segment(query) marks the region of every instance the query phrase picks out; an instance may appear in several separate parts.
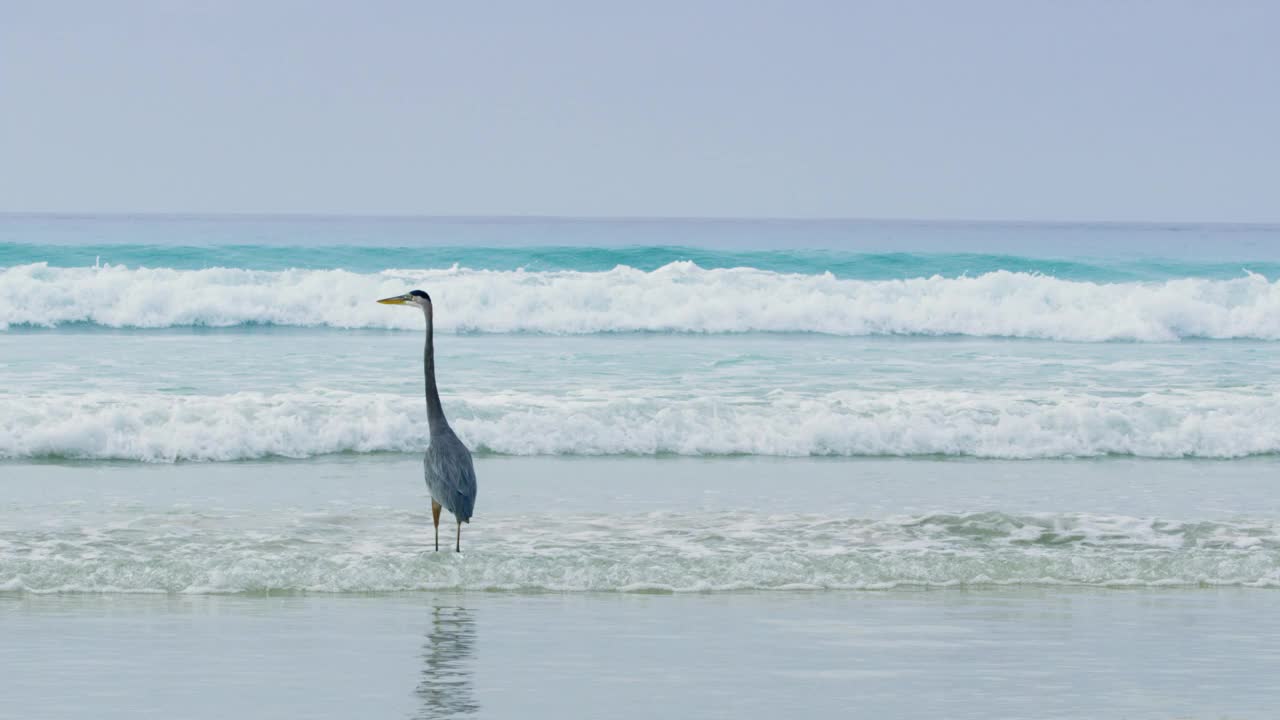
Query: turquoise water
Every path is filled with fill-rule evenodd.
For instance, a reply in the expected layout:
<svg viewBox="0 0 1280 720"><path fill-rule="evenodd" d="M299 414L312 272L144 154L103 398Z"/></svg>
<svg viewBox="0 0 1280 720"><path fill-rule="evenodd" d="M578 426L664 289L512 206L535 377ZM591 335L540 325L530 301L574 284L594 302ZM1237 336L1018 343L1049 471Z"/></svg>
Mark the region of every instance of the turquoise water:
<svg viewBox="0 0 1280 720"><path fill-rule="evenodd" d="M360 501L335 514L304 500L268 510L162 500L142 485L89 512L37 499L8 505L9 529L0 531L0 588L21 592L226 592L499 589L617 592L804 588L814 590L1001 585L1276 586L1280 581L1277 515L1237 494L1215 506L1112 506L1081 496L1055 505L1008 501L1010 487L993 488L988 501L956 505L937 487L922 485L920 503L892 512L834 502L840 482L858 489L864 461L962 462L961 486L1008 463L1075 463L1120 492L1133 485L1132 465L1157 476L1176 466L1209 484L1228 470L1270 478L1280 457L1280 258L1277 228L1265 226L1149 226L826 222L19 217L0 222L0 469L29 478L50 462L96 476L105 467L160 467L168 478L259 460L285 492L316 493L308 468L357 482L390 461L413 493L423 491L415 468L428 443L421 384L422 316L417 310L378 305L376 299L422 287L435 298L439 380L450 421L478 458L482 486L473 555L447 566L422 559L423 505L405 497L387 505ZM522 513L486 495L485 469L508 459L564 459L564 468L540 475L554 493L585 457L618 462L596 480L619 493L644 496L656 480L630 469L679 458L707 463L683 481L695 488L721 484L736 460L765 460L775 497L791 493L791 474L827 461L848 479L802 490L804 503L769 502L729 511L681 500L653 517L628 511Z"/></svg>
<svg viewBox="0 0 1280 720"><path fill-rule="evenodd" d="M125 244L45 245L25 243L4 243L0 245L0 265L47 264L54 267L77 267L103 264L187 270L214 268L242 268L277 271L292 269L324 270L337 268L364 273L380 271L389 267L429 269L461 268L529 272L562 271L601 272L624 266L650 272L676 262L689 262L706 269L751 268L773 272L811 275L829 273L842 279L885 280L935 276L956 277L1001 271L1044 275L1067 280L1103 282L1149 281L1188 277L1235 279L1250 272L1274 277L1280 276L1280 262L1264 260L1222 262L1150 258L1140 260L1074 259L974 253L865 253L834 249L738 250L673 246L576 247L568 246L509 247L374 247L355 245L317 246L295 245L237 245L181 246Z"/></svg>

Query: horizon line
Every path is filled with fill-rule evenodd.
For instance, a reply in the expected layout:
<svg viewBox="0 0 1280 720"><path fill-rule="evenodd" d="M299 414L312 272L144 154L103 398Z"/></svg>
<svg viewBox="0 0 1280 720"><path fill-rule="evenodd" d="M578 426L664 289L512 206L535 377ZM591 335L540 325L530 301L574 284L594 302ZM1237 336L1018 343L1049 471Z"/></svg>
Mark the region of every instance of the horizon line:
<svg viewBox="0 0 1280 720"><path fill-rule="evenodd" d="M785 223L814 223L961 224L977 225L1124 226L1167 226L1270 227L1280 225L1280 220L1263 221L1185 220L1045 220L998 218L924 218L853 216L744 216L710 215L705 216L517 214L338 213L288 212L87 211L0 211L0 219L95 219L114 220L137 219L172 220L338 220L480 222L594 222Z"/></svg>

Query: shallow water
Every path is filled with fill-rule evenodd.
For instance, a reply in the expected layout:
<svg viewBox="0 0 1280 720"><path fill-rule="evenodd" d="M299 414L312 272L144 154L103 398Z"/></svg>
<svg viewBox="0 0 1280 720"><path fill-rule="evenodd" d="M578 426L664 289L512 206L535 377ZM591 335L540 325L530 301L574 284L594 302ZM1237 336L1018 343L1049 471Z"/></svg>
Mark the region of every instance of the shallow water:
<svg viewBox="0 0 1280 720"><path fill-rule="evenodd" d="M379 460L357 459L186 465L5 465L7 527L0 531L0 590L34 593L351 593L438 589L622 593L1026 586L1162 587L1280 587L1280 501L1275 493L1276 462L1270 458L1243 463L1127 460L1012 462L925 460L637 459L480 458L485 502L474 523L463 528L464 554L436 553L419 463L391 456ZM445 517L444 547L451 548L452 528Z"/></svg>
<svg viewBox="0 0 1280 720"><path fill-rule="evenodd" d="M3 664L4 714L27 717L249 716L260 717L651 717L654 711L696 717L848 716L896 718L1269 717L1278 697L1272 679L1280 668L1275 590L1242 585L1277 581L1275 461L1061 461L631 458L480 458L484 508L464 533L464 554L431 552L428 508L412 458L353 456L297 461L140 465L132 462L4 463L0 572L20 579L0 593L0 626L11 661Z"/></svg>

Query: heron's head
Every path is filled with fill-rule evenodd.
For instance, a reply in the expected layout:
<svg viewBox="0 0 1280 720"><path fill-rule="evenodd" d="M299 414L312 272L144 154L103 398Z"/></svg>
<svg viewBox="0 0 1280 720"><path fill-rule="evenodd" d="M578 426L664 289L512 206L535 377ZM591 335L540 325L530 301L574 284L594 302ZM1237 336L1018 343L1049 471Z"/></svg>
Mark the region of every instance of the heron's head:
<svg viewBox="0 0 1280 720"><path fill-rule="evenodd" d="M376 301L383 304L408 305L412 305L424 308L430 307L431 303L430 296L425 292L421 290L414 290L406 294L387 298Z"/></svg>

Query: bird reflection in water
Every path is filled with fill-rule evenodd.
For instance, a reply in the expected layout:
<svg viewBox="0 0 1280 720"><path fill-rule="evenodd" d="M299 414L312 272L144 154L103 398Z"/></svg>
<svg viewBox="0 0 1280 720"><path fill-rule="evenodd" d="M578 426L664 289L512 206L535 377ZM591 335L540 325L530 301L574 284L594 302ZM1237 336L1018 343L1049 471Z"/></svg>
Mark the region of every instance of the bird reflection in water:
<svg viewBox="0 0 1280 720"><path fill-rule="evenodd" d="M422 703L418 717L423 719L455 717L477 713L479 706L475 699L471 664L475 640L475 626L472 611L461 607L436 606L432 608L431 622L423 648L423 671L416 692Z"/></svg>

